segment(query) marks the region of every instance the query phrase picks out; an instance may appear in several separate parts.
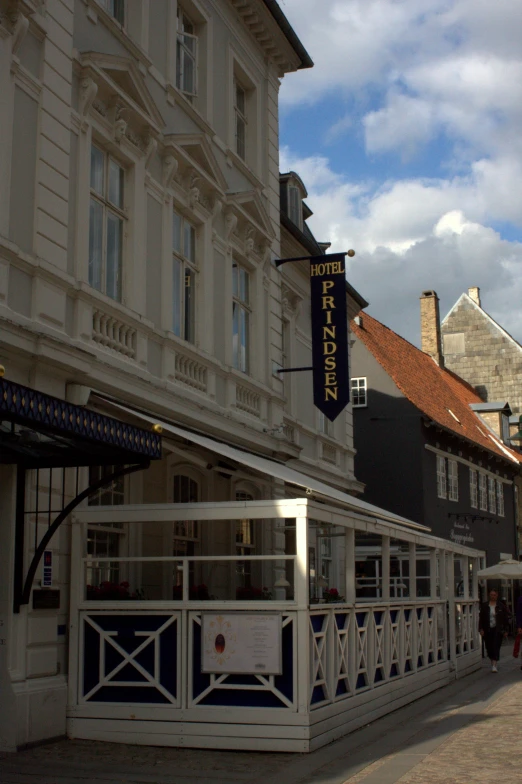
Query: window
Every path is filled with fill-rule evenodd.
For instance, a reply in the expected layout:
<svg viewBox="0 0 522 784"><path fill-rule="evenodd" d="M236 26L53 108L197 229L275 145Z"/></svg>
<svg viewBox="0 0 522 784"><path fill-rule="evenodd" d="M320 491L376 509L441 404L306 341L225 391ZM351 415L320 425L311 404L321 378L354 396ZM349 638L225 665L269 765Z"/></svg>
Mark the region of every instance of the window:
<svg viewBox="0 0 522 784"><path fill-rule="evenodd" d="M251 519L236 520L235 540L236 544L236 552L237 556L253 555L255 551L254 526L254 521ZM252 573L252 561L238 561L236 564L236 573L238 576L241 587L251 587ZM253 501L254 499L250 493L242 492L235 492L236 501Z"/></svg>
<svg viewBox="0 0 522 784"><path fill-rule="evenodd" d="M234 261L233 263L233 367L248 374L249 368L250 299L250 277L248 272Z"/></svg>
<svg viewBox="0 0 522 784"><path fill-rule="evenodd" d="M118 557L120 553L120 547L124 535L123 526L119 523L105 523L104 525L89 528L87 532L87 555L95 557ZM88 585L97 587L103 582L118 583L120 578L119 562L106 562L100 563L95 561L87 564L86 577ZM89 506L108 505L118 505L124 503L124 476L114 480L109 485L102 488L88 498ZM117 471L122 466L106 465L104 466L89 466L89 486Z"/></svg>
<svg viewBox="0 0 522 784"><path fill-rule="evenodd" d="M474 508L478 508L478 486L477 471L473 469L470 469L470 505Z"/></svg>
<svg viewBox="0 0 522 784"><path fill-rule="evenodd" d="M179 337L191 343L195 343L195 295L196 273L195 228L185 219L174 210L173 217L173 231L172 235L173 257L173 310L172 331Z"/></svg>
<svg viewBox="0 0 522 784"><path fill-rule="evenodd" d="M496 482L494 477L488 476L488 490L489 508L489 512L496 514Z"/></svg>
<svg viewBox="0 0 522 784"><path fill-rule="evenodd" d="M331 588L332 572L332 542L331 538L319 537L320 547L321 571L321 577L326 581L327 585L325 588Z"/></svg>
<svg viewBox="0 0 522 784"><path fill-rule="evenodd" d="M172 550L172 555L178 557L187 557L194 556L196 543L198 542L198 522L191 520L178 520L173 523ZM197 503L199 499L199 483L187 475L177 474L173 478L173 503ZM183 577L182 570L176 565L173 572L174 598L182 598L180 593ZM195 585L195 572L194 563L192 560L189 564L189 585Z"/></svg>
<svg viewBox="0 0 522 784"><path fill-rule="evenodd" d="M93 144L91 150L89 245L89 285L114 299L121 301L122 254L124 219L124 185L125 173L123 168L111 157Z"/></svg>
<svg viewBox="0 0 522 784"><path fill-rule="evenodd" d="M234 104L236 152L242 160L246 160L246 132L247 128L246 105L246 91L235 79L234 84Z"/></svg>
<svg viewBox="0 0 522 784"><path fill-rule="evenodd" d="M333 423L322 413L324 412L319 412L318 417L319 415L319 431L324 434L331 437L333 436Z"/></svg>
<svg viewBox="0 0 522 784"><path fill-rule="evenodd" d="M497 510L497 514L502 517L505 515L504 498L504 486L501 481L497 480L496 484L497 494L496 492Z"/></svg>
<svg viewBox="0 0 522 784"><path fill-rule="evenodd" d="M118 505L124 503L124 477L122 476L112 481L108 486L103 487L89 497L88 502L89 506L104 505ZM108 477L123 466L105 465L103 466L89 466L89 486L105 477Z"/></svg>
<svg viewBox="0 0 522 784"><path fill-rule="evenodd" d="M360 378L351 378L352 403L353 407L367 407L367 377L362 377Z"/></svg>
<svg viewBox="0 0 522 784"><path fill-rule="evenodd" d="M488 507L487 480L487 476L483 473L479 473L479 493L480 509L487 511Z"/></svg>
<svg viewBox="0 0 522 784"><path fill-rule="evenodd" d="M197 44L198 40L195 34L195 25L186 14L180 6L178 6L177 23L176 68L176 85L181 91L187 97L191 100L197 95Z"/></svg>
<svg viewBox="0 0 522 784"><path fill-rule="evenodd" d="M443 457L437 455L437 494L439 498L447 498L447 490L446 467L446 459Z"/></svg>
<svg viewBox="0 0 522 784"><path fill-rule="evenodd" d="M294 185L288 185L288 215L291 221L301 229L302 223L302 217L301 198L299 189Z"/></svg>
<svg viewBox="0 0 522 784"><path fill-rule="evenodd" d="M458 463L454 460L448 459L448 499L451 501L458 501L459 496L458 489Z"/></svg>
<svg viewBox="0 0 522 784"><path fill-rule="evenodd" d="M124 0L98 0L99 5L103 7L110 16L111 16L123 26L124 22Z"/></svg>

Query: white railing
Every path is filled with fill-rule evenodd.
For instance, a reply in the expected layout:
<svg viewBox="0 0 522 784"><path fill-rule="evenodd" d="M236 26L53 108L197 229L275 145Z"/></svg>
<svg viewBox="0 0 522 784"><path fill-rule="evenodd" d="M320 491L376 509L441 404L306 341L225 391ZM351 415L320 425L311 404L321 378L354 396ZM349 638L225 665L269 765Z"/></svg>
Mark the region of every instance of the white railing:
<svg viewBox="0 0 522 784"><path fill-rule="evenodd" d="M94 310L92 318L92 340L97 343L129 358L134 359L136 355L136 339L137 335L136 330L122 321L99 310Z"/></svg>
<svg viewBox="0 0 522 784"><path fill-rule="evenodd" d="M456 655L461 656L476 650L480 647L480 638L478 630L478 604L475 602L468 601L466 602L456 602L455 607L455 641Z"/></svg>
<svg viewBox="0 0 522 784"><path fill-rule="evenodd" d="M445 618L446 607L444 602L427 601L387 605L326 606L310 612L310 705L312 709L347 698L368 689L372 689L447 660L447 646L446 625L439 620Z"/></svg>
<svg viewBox="0 0 522 784"><path fill-rule="evenodd" d="M321 450L321 454L322 460L331 464L336 465L337 461L337 449L329 444L322 443Z"/></svg>
<svg viewBox="0 0 522 784"><path fill-rule="evenodd" d="M255 392L246 387L236 384L236 407L241 410L253 416L260 418L261 416L261 396Z"/></svg>
<svg viewBox="0 0 522 784"><path fill-rule="evenodd" d="M207 378L208 374L207 367L195 359L183 354L177 351L175 357L175 377L177 381L187 386L202 392L207 392Z"/></svg>

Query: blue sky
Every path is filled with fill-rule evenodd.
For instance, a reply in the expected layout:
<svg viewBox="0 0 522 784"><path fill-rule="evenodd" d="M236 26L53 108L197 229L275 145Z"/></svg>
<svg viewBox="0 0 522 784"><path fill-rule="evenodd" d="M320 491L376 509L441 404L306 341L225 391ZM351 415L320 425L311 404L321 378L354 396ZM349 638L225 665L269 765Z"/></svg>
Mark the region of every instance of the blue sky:
<svg viewBox="0 0 522 784"><path fill-rule="evenodd" d="M419 343L419 296L425 288L438 291L443 317L464 290L479 285L484 308L521 342L522 330L522 208L522 0L378 0L281 0L282 8L313 59L315 68L284 77L280 97L281 170L295 169L309 190L308 204L315 214L308 222L319 240L332 242L332 250L356 249L356 256L350 263L349 280L370 303L369 312L415 343Z"/></svg>

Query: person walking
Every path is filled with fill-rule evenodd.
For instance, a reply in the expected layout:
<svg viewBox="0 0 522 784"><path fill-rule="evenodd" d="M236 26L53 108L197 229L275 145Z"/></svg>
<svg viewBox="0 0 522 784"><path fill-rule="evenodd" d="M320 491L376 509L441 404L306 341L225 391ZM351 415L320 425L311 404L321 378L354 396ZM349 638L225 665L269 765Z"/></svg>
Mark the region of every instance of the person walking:
<svg viewBox="0 0 522 784"><path fill-rule="evenodd" d="M481 605L479 616L479 633L484 638L487 654L491 661L491 671L495 673L498 672L497 664L499 659L500 649L503 637L507 637L509 625L509 615L506 606L499 601L496 589L489 592L489 601L485 602Z"/></svg>

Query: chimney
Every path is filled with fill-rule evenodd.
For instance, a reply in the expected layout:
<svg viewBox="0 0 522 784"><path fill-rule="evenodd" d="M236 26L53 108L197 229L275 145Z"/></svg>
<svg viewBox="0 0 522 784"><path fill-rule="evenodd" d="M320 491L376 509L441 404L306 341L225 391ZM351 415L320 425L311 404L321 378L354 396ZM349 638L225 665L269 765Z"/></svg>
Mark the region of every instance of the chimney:
<svg viewBox="0 0 522 784"><path fill-rule="evenodd" d="M442 349L439 308L439 299L435 291L424 291L421 296L420 300L421 320L421 347L422 351L430 355L440 367L444 367L444 360Z"/></svg>
<svg viewBox="0 0 522 784"><path fill-rule="evenodd" d="M480 288L478 287L472 287L468 289L468 295L480 308L481 306L480 293Z"/></svg>

